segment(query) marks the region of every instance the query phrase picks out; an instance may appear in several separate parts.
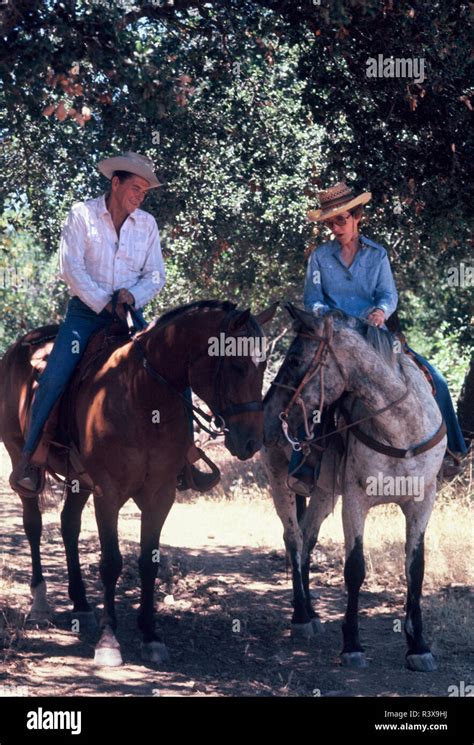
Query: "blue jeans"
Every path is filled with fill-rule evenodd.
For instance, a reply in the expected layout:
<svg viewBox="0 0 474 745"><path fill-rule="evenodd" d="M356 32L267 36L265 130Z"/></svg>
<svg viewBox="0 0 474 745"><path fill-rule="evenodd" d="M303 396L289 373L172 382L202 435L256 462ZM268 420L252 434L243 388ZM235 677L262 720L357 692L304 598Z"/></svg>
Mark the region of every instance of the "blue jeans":
<svg viewBox="0 0 474 745"><path fill-rule="evenodd" d="M83 355L91 335L95 332L107 326L111 320L111 316L105 309L98 314L81 301L78 297L73 297L68 304L66 316L60 328L46 366L40 377L39 384L35 392L30 423L25 438L23 453L33 453L39 443L44 425L56 402L65 389L72 376L75 369ZM140 308L137 313L143 328L147 325Z"/></svg>
<svg viewBox="0 0 474 745"><path fill-rule="evenodd" d="M305 463L298 469L298 465L302 463L303 457L303 452L292 450L291 456L288 469L288 474L291 474L297 478L302 474L313 475L314 469L309 464ZM304 425L300 425L297 432L298 439L303 442L306 436L306 433ZM320 423L315 423L312 430L315 437L317 437L322 434L322 427ZM319 461L316 470L316 478L318 478L322 461Z"/></svg>
<svg viewBox="0 0 474 745"><path fill-rule="evenodd" d="M447 382L443 375L423 357L410 348L416 359L427 367L432 377L435 388L435 399L443 416L447 430L447 446L451 451L466 454L467 449L448 388Z"/></svg>

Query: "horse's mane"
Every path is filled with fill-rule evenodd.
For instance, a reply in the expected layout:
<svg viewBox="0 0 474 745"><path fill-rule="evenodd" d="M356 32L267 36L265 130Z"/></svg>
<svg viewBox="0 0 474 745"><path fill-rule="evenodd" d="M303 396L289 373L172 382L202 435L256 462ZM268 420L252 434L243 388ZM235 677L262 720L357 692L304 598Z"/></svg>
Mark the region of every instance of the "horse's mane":
<svg viewBox="0 0 474 745"><path fill-rule="evenodd" d="M387 330L376 327L369 323L364 319L351 316L340 310L329 310L324 316L330 316L335 320L336 325L343 324L352 328L360 334L391 367L395 367L398 356L394 354L393 344L394 338L392 334Z"/></svg>
<svg viewBox="0 0 474 745"><path fill-rule="evenodd" d="M169 323L182 315L204 309L215 310L221 310L227 312L235 309L236 305L230 301L208 300L199 300L174 308L162 314L155 322L155 326L160 327Z"/></svg>
<svg viewBox="0 0 474 745"><path fill-rule="evenodd" d="M171 309L160 316L154 323L154 328L160 328L182 316L188 314L202 310L220 310L224 312L229 313L237 308L236 304L227 300L223 301L217 300L199 300ZM247 322L247 326L251 327L255 335L261 336L262 332L258 324L251 315Z"/></svg>

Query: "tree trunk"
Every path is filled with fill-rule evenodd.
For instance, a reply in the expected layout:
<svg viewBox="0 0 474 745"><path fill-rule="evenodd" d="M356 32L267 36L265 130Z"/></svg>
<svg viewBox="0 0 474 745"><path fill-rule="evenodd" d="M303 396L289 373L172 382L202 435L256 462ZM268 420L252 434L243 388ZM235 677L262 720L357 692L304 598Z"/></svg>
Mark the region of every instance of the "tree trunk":
<svg viewBox="0 0 474 745"><path fill-rule="evenodd" d="M470 363L470 367L464 381L460 397L458 403L457 412L461 428L469 437L474 437L474 355L472 355Z"/></svg>

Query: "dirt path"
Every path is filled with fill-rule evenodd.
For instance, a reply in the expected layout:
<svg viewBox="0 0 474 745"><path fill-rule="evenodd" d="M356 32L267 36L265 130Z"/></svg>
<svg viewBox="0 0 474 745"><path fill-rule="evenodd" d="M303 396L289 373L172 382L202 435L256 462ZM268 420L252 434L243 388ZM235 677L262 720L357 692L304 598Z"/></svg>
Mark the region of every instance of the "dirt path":
<svg viewBox="0 0 474 745"><path fill-rule="evenodd" d="M340 627L345 599L342 576L342 547L336 542L323 543L316 556L318 564L313 566L313 587L317 587L318 607L325 624L325 635L309 642L294 642L289 636L291 591L281 541L281 527L269 500L176 503L165 527L161 569L156 595L159 624L171 655L170 662L159 667L140 660L140 638L136 625L139 590L137 566L138 511L132 502L122 511L120 532L125 567L117 589L120 644L125 665L117 669L98 669L92 661L96 632L73 633L71 629L64 554L59 530L58 509L46 512L43 555L50 602L55 609L52 627L43 629L25 626L30 572L29 550L22 526L20 501L6 485L5 477L1 483L2 528L0 640L3 644L0 686L27 686L29 695L222 696L448 696L448 686L470 681L473 660L460 632L464 623L469 625L467 591L463 585L442 587L425 593L427 637L433 639L440 669L434 674L412 673L404 668L404 638L396 629L398 621L403 618L404 584L402 576L377 568L377 577L361 595L361 629L370 665L367 670L355 671L342 668L338 659L341 644ZM101 602L101 589L98 577L98 548L92 505L86 506L80 550L90 601L95 605Z"/></svg>

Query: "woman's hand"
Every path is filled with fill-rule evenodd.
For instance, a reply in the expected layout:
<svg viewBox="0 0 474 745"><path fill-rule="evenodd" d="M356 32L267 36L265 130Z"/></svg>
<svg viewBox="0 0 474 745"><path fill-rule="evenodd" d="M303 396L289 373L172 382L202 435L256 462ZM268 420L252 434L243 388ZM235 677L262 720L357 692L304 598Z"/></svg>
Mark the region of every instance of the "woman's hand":
<svg viewBox="0 0 474 745"><path fill-rule="evenodd" d="M385 312L381 309L376 309L369 314L367 319L369 323L377 327L379 327L383 325L385 321Z"/></svg>

